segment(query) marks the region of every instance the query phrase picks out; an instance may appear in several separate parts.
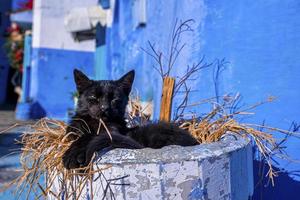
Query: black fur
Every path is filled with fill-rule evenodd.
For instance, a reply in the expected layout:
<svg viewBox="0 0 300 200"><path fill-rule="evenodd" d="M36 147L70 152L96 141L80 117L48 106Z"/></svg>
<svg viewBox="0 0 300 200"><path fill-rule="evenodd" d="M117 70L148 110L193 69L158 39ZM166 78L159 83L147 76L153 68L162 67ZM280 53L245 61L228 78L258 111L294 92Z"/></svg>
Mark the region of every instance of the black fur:
<svg viewBox="0 0 300 200"><path fill-rule="evenodd" d="M77 139L66 152L63 157L63 164L67 169L71 169L86 166L90 161L94 153L107 147L116 148L126 148L135 149L147 147L154 148L160 148L169 145L174 145L189 146L198 144L198 142L187 132L170 123L158 123L130 129L126 127L126 123L124 117L126 107L134 78L134 71L129 72L117 81L108 80L96 81L91 80L78 70L74 70L74 77L79 95L78 107L76 113L67 129L67 133L74 132L80 137L71 134L70 139ZM112 136L112 140L108 135L104 128L98 133L100 118L104 121Z"/></svg>

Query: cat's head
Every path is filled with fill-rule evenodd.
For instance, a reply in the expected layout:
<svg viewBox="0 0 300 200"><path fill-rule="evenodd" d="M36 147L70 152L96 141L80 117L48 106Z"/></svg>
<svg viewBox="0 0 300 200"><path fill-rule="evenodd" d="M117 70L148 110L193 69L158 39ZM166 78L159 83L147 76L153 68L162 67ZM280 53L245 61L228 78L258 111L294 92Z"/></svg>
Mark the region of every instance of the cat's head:
<svg viewBox="0 0 300 200"><path fill-rule="evenodd" d="M124 118L125 111L128 101L128 97L133 83L135 71L134 73L134 69L123 76L118 80L98 80L100 81L91 80L79 70L75 69L74 72L74 77L77 89L79 93L79 97L77 109L77 114L84 115L88 115L95 119L101 119L105 121L113 121Z"/></svg>

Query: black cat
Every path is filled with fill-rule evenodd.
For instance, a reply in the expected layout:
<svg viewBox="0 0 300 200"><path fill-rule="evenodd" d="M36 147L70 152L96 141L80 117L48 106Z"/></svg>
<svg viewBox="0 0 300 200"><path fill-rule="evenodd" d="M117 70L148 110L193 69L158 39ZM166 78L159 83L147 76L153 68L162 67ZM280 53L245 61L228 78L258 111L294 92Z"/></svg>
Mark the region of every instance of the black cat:
<svg viewBox="0 0 300 200"><path fill-rule="evenodd" d="M94 152L101 150L108 147L115 148L124 148L137 149L146 147L155 148L160 148L169 145L174 145L189 146L198 144L198 142L187 132L170 123L156 123L140 127L132 128L127 128L124 118L125 110L128 102L128 98L134 78L134 71L131 71L118 80L114 81L110 80L105 80L97 81L91 80L81 72L75 69L74 72L74 77L79 95L78 107L76 113L67 129L66 133L76 133L78 136L70 134L70 139L76 139L65 153L63 157L63 163L66 169L71 169L81 167L88 165L93 156ZM99 129L100 119L103 120L111 135L111 138L103 126Z"/></svg>

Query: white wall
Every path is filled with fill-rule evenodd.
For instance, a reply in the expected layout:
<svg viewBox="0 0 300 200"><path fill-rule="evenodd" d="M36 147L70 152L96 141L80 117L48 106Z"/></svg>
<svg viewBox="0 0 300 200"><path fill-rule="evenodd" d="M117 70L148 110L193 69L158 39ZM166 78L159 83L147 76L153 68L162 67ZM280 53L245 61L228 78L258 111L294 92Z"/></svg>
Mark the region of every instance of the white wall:
<svg viewBox="0 0 300 200"><path fill-rule="evenodd" d="M89 51L95 51L95 40L91 40L82 42L75 42L71 35L66 29L64 25L64 17L72 8L81 7L87 7L97 5L98 0L35 0L34 10L33 25L33 48L51 48L68 50Z"/></svg>

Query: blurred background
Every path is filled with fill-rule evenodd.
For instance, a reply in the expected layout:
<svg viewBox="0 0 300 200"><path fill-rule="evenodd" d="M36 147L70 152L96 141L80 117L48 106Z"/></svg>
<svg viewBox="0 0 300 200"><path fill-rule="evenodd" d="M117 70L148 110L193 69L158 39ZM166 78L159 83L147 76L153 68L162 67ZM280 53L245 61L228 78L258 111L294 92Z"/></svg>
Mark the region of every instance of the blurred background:
<svg viewBox="0 0 300 200"><path fill-rule="evenodd" d="M13 145L14 139L22 132L22 128L5 130L16 123L27 124L43 117L47 117L67 121L74 112L77 97L72 73L74 68L81 69L92 79L116 79L131 69L135 69L136 75L134 89L143 103L152 103L153 120L158 118L162 84L159 73L152 67L156 65L155 60L141 49L149 49L149 41L158 49L167 52L170 45L173 27L181 20L193 19L192 32L185 34L180 40L187 44L178 57L171 75L176 77L185 73L187 66L198 62L204 57L204 62L213 63L222 59L224 63L216 76L216 68L213 67L200 71L196 78L190 81L192 86L190 103L217 96L226 97L238 94L241 98L241 105L251 105L270 97L276 97L276 101L259 107L255 109L256 114L243 120L259 124L265 123L278 128L287 129L300 123L300 94L299 90L300 80L300 2L296 0L245 1L233 0L229 1L221 0L212 1L206 0L185 0L181 1L171 0L160 1L154 0L0 0L0 129L6 133L0 135L0 152L2 156L8 153L8 149L18 147ZM254 159L255 190L253 199L297 199L300 192L300 163L283 160L274 160L274 167L280 171L274 187L261 176L263 168ZM18 154L0 161L0 184L10 180L18 166ZM295 160L300 159L300 140L292 138L285 142L287 153ZM204 113L211 109L206 106L197 106L189 109L189 113ZM173 107L177 107L180 101L175 100Z"/></svg>

